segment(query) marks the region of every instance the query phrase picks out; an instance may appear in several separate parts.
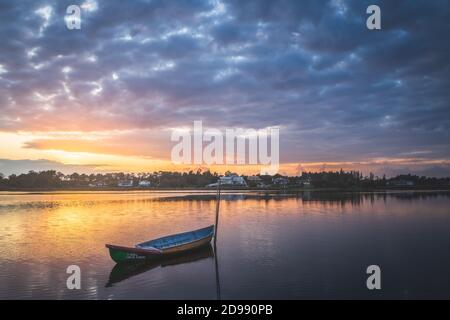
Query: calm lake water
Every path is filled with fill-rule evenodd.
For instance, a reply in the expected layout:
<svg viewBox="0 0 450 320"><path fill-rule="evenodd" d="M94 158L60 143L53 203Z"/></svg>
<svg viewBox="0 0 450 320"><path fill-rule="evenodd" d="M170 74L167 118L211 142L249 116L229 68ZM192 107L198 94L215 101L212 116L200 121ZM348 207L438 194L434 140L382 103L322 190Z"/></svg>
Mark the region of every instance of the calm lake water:
<svg viewBox="0 0 450 320"><path fill-rule="evenodd" d="M104 243L130 245L160 236L198 228L213 224L215 208L214 193L182 192L136 192L114 193L89 192L85 193L50 193L32 194L0 193L0 299L217 299L218 295L223 299L380 298L450 298L450 192L340 193L309 192L292 195L231 192L224 194L222 200L216 253L209 247L191 254L152 264L117 266L110 258ZM380 265L382 274L381 281L382 289L377 292L366 289L366 267L373 264ZM68 290L66 286L66 267L74 264L81 267L81 290Z"/></svg>

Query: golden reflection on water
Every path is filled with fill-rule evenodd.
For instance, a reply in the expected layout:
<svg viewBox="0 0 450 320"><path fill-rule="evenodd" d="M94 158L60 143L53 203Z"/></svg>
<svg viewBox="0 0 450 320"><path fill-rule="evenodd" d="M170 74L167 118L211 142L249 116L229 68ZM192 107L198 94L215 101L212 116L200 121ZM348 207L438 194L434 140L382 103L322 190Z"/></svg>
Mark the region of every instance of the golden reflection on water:
<svg viewBox="0 0 450 320"><path fill-rule="evenodd" d="M104 245L108 243L130 245L161 236L203 227L214 223L215 213L215 192L85 192L81 193L48 193L32 194L0 193L0 297L10 297L11 292L19 297L34 297L37 291L39 297L108 297L113 296L114 288L102 289L114 264L110 258ZM449 210L449 196L416 196L412 194L355 194L347 193L330 195L307 193L297 195L277 194L268 195L253 193L224 193L221 205L218 235L218 245L222 270L229 273L223 278L236 277L237 283L246 282L255 288L254 293L260 292L261 277L267 281L267 273L255 275L250 271L256 266L271 274L279 274L281 270L298 271L298 262L302 267L303 273L292 273L291 277L313 276L315 260L320 265L322 256L316 252L350 252L347 248L365 240L371 246L378 244L363 236L369 231L373 237L385 237L382 232L388 232L392 240L407 227L411 230L419 231L429 215L433 215L433 227L448 224ZM156 268L147 273L143 282L131 282L130 287L124 286L124 295L142 292L156 294L166 285L178 288L172 277L178 274L168 269L160 270ZM65 268L70 264L80 264L87 275L83 284L87 291L79 292L68 292L65 288ZM180 268L180 281L195 280L195 276L203 277L209 282L210 271L198 271L190 267ZM290 265L289 261L299 250L303 253L295 257L297 263ZM291 287L290 281L282 278L283 286ZM197 268L211 268L209 264L197 264ZM247 276L239 278L245 268L249 268ZM239 270L231 272L236 265ZM312 262L311 270L307 269Z"/></svg>
<svg viewBox="0 0 450 320"><path fill-rule="evenodd" d="M43 257L50 259L64 259L70 257L88 256L93 257L105 254L104 244L112 242L126 244L133 244L166 233L172 233L211 223L212 203L208 202L176 201L178 202L155 201L149 198L133 195L102 195L80 194L78 195L40 195L24 196L22 201L8 199L0 210L0 240L2 256L12 260L27 259L39 259Z"/></svg>
<svg viewBox="0 0 450 320"><path fill-rule="evenodd" d="M106 254L104 243L130 245L160 236L197 228L213 224L215 205L214 194L202 201L186 200L187 193L144 193L140 192L118 193L73 193L46 194L0 194L0 251L2 258L15 261L22 260L95 259L104 258ZM424 210L424 204L417 200L412 206L390 199L388 211L385 201L374 201L369 198L359 198L355 201L333 201L291 197L242 199L243 195L228 195L232 201L227 201L227 194L221 206L220 226L219 233L228 232L239 238L250 233L253 238L269 244L273 232L282 232L283 220L288 224L294 218L325 215L330 218L347 214L363 215L368 214L372 216L389 214L402 215L410 215ZM434 213L446 213L445 205L441 207L434 205Z"/></svg>

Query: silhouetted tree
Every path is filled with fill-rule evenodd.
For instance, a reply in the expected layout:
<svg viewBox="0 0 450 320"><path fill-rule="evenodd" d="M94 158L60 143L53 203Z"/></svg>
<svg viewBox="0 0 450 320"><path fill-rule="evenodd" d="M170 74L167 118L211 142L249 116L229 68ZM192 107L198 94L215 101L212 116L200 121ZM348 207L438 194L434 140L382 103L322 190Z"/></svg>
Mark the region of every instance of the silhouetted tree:
<svg viewBox="0 0 450 320"><path fill-rule="evenodd" d="M23 174L11 174L7 179L0 173L0 187L4 189L63 188L83 188L92 186L103 187L117 187L119 181L132 180L135 187L139 181L144 179L150 181L153 186L165 188L200 188L217 181L219 174L213 173L206 169L199 169L195 171L183 172L176 172L162 171L150 173L118 173L92 174L88 175L75 173L68 175L52 170L37 172L33 171ZM408 174L394 177L389 179L384 175L381 180L372 173L364 179L360 171L352 171L346 172L342 169L335 172L331 171L323 172L302 172L301 177L288 177L278 174L273 176L267 175L258 175L264 185L272 185L273 178L288 178L288 187L301 187L306 179L311 182L312 186L322 188L359 188L394 187L398 186L403 187L413 186L424 187L450 187L450 178L433 178ZM228 171L229 175L234 174Z"/></svg>

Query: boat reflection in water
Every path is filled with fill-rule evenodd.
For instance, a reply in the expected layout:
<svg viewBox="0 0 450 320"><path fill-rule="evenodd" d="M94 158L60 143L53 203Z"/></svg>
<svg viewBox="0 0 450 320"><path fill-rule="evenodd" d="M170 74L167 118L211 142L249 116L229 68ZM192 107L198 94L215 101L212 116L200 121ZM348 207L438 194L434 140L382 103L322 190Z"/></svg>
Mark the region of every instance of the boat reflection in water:
<svg viewBox="0 0 450 320"><path fill-rule="evenodd" d="M214 252L211 243L207 245L191 251L178 254L174 254L169 256L160 256L162 257L154 260L137 262L121 263L116 264L111 271L109 276L109 280L105 287L110 287L115 284L135 276L149 271L158 267L162 267L171 266L188 263L210 258L214 258Z"/></svg>

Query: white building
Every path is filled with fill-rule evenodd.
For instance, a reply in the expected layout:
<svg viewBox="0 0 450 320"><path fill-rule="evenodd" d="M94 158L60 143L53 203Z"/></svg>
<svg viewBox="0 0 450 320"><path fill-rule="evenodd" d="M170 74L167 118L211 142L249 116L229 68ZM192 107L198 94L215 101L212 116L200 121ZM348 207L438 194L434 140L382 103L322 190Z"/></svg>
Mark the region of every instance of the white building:
<svg viewBox="0 0 450 320"><path fill-rule="evenodd" d="M133 187L133 180L122 180L124 181L119 181L118 183L118 187Z"/></svg>
<svg viewBox="0 0 450 320"><path fill-rule="evenodd" d="M262 178L261 180L260 176L248 176L247 179L250 183L251 182L257 183L262 182Z"/></svg>
<svg viewBox="0 0 450 320"><path fill-rule="evenodd" d="M290 182L289 181L287 178L281 177L277 177L279 178L273 178L272 180L273 184L278 185L286 185Z"/></svg>
<svg viewBox="0 0 450 320"><path fill-rule="evenodd" d="M231 176L220 177L219 179L220 183L220 185L225 186L234 186L247 187L247 184L244 178L236 175L233 175ZM206 186L208 187L217 187L217 183L213 183L208 185Z"/></svg>
<svg viewBox="0 0 450 320"><path fill-rule="evenodd" d="M252 187L264 188L268 186L263 182L263 181L260 176L248 176L247 179L248 185Z"/></svg>
<svg viewBox="0 0 450 320"><path fill-rule="evenodd" d="M103 187L107 186L107 184L103 182L94 182L96 183L91 183L87 186L92 187Z"/></svg>
<svg viewBox="0 0 450 320"><path fill-rule="evenodd" d="M139 184L138 182L139 187L149 187L151 186L151 182L147 180L141 180L140 182L139 180Z"/></svg>

